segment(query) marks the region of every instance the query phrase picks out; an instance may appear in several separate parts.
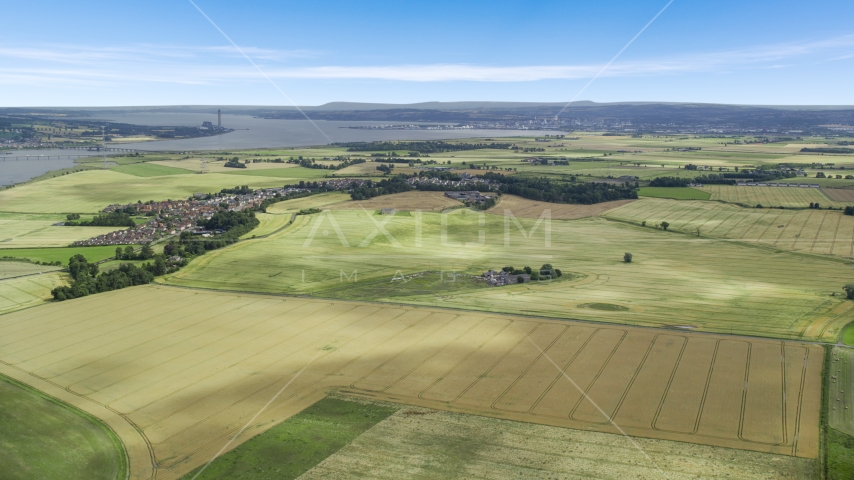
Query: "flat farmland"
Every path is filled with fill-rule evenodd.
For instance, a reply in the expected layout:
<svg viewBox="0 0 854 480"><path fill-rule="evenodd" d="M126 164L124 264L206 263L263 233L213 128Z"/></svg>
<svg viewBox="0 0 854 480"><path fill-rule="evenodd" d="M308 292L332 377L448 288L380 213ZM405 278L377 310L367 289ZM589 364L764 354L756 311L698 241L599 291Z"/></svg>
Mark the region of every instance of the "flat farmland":
<svg viewBox="0 0 854 480"><path fill-rule="evenodd" d="M82 240L121 229L108 227L88 227L54 226L54 224L67 220L63 215L0 213L0 248L24 248L65 247L75 241Z"/></svg>
<svg viewBox="0 0 854 480"><path fill-rule="evenodd" d="M546 220L505 217L458 209L448 214L427 213L380 216L358 210L336 210L314 215L298 216L292 226L265 239L249 240L203 255L178 272L157 279L173 285L254 292L285 293L357 300L363 299L505 313L525 312L533 315L650 326L667 326L707 331L796 339L825 339L835 341L844 325L849 323L854 303L843 301L841 287L851 281L851 267L836 259L774 251L713 238L688 238L680 234L621 223L597 217L575 220ZM492 288L480 288L470 279L491 268L531 266L537 268L547 262L566 273L562 279ZM445 272L445 280L433 290L407 289L413 277L428 272ZM634 253L632 264L622 262L625 251ZM444 288L459 283L465 288Z"/></svg>
<svg viewBox="0 0 854 480"><path fill-rule="evenodd" d="M502 195L497 205L491 208L486 212L498 215L505 215L506 211L517 217L538 218L548 211L549 218L567 220L596 216L613 209L633 202L636 200L622 200L589 205L567 204L558 204L531 200L512 195Z"/></svg>
<svg viewBox="0 0 854 480"><path fill-rule="evenodd" d="M828 393L828 411L829 425L834 428L849 435L854 436L854 348L838 346L833 348L830 369L827 373L830 377Z"/></svg>
<svg viewBox="0 0 854 480"><path fill-rule="evenodd" d="M827 188L822 190L830 199L836 202L842 202L850 205L854 205L854 189Z"/></svg>
<svg viewBox="0 0 854 480"><path fill-rule="evenodd" d="M698 228L702 237L720 238L755 244L777 249L822 254L829 254L849 258L854 257L854 217L843 215L840 211L818 210L792 210L743 208L738 206L713 202L678 202L654 199L645 199L605 213L605 217L641 225L644 220L650 228L667 220L670 230L696 236Z"/></svg>
<svg viewBox="0 0 854 480"><path fill-rule="evenodd" d="M132 457L132 478L147 478L146 461L153 460L158 478L174 479L209 460L249 419L254 420L230 449L336 391L427 408L616 434L599 407L630 435L810 458L817 456L823 350L820 346L782 341L541 319L454 310L191 290L159 286L143 286L120 290L0 316L0 358L4 365L74 393L85 411L107 408L119 413L141 433L151 452L138 451L139 438L123 438ZM252 417L278 393L276 400L256 418Z"/></svg>
<svg viewBox="0 0 854 480"><path fill-rule="evenodd" d="M42 273L60 270L62 267L38 265L32 263L21 261L0 261L0 280L5 279Z"/></svg>
<svg viewBox="0 0 854 480"><path fill-rule="evenodd" d="M381 196L366 200L355 201L351 200L331 205L329 209L360 210L363 208L370 211L386 208L393 208L399 210L406 210L441 211L448 208L458 207L462 205L462 202L444 196L444 192L423 192L414 191Z"/></svg>
<svg viewBox="0 0 854 480"><path fill-rule="evenodd" d="M759 204L765 207L771 207L808 208L810 203L818 203L824 207L831 206L836 207L845 206L844 202L834 201L823 193L822 189L816 188L782 187L735 186L706 185L698 188L711 194L710 200L741 204L752 207ZM816 183L807 178L794 183Z"/></svg>
<svg viewBox="0 0 854 480"><path fill-rule="evenodd" d="M334 204L345 202L350 200L350 195L338 192L328 193L293 199L280 202L270 205L267 209L267 213L276 214L293 213L298 212L303 209L327 207Z"/></svg>
<svg viewBox="0 0 854 480"><path fill-rule="evenodd" d="M139 177L106 170L88 170L86 171L21 185L0 191L0 211L7 212L42 213L96 213L112 203L135 203L139 201L188 198L195 193L218 192L222 189L247 184L252 188L281 186L287 183L296 183L298 179L258 177L237 177L233 175L214 173L199 175L169 175L154 177Z"/></svg>
<svg viewBox="0 0 854 480"><path fill-rule="evenodd" d="M29 307L39 305L52 298L50 292L53 288L66 284L65 275L58 273L46 273L46 274L7 279L0 281L0 314L23 309Z"/></svg>
<svg viewBox="0 0 854 480"><path fill-rule="evenodd" d="M256 217L260 222L259 226L240 238L251 238L256 236L260 237L261 236L268 235L285 227L291 218L291 215L287 214L256 213Z"/></svg>
<svg viewBox="0 0 854 480"><path fill-rule="evenodd" d="M404 407L301 476L301 480L330 479L342 480L367 478L396 480L405 474L407 478L480 479L535 478L598 478L602 479L647 478L689 479L730 477L746 480L811 479L815 472L812 460L795 457L645 438L627 438L616 435L455 413L417 407Z"/></svg>

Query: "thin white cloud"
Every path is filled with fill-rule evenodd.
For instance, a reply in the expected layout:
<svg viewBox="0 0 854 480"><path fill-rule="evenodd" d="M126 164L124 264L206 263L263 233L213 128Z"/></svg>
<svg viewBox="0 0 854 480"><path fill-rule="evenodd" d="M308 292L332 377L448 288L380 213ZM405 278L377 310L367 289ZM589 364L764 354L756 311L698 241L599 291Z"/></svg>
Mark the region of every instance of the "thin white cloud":
<svg viewBox="0 0 854 480"><path fill-rule="evenodd" d="M0 46L0 84L43 85L78 84L118 85L151 82L158 83L228 85L264 80L259 72L246 66L232 46L196 47L153 45L136 45L121 47L13 47ZM360 80L415 82L528 82L544 80L579 79L591 78L601 70L602 64L497 66L450 63L437 64L289 66L299 59L319 57L319 52L299 51L284 51L249 47L244 49L248 55L259 62L268 76L276 79ZM623 61L612 64L602 76L619 77L662 75L697 72L720 72L740 68L780 68L796 65L798 58L807 58L811 64L821 57L825 60L847 59L854 55L854 34L822 40L759 46L743 49L645 60ZM2 61L15 58L18 62Z"/></svg>

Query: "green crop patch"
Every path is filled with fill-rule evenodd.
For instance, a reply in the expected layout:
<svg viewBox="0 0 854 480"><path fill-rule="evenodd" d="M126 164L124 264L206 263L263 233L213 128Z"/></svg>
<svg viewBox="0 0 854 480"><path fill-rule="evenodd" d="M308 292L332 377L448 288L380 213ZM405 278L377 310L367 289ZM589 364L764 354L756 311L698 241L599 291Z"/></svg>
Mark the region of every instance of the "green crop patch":
<svg viewBox="0 0 854 480"><path fill-rule="evenodd" d="M61 478L70 480L111 479L123 479L127 469L123 447L113 432L99 421L70 406L55 400L5 377L0 376L0 442L3 452L0 456L0 475L5 479Z"/></svg>
<svg viewBox="0 0 854 480"><path fill-rule="evenodd" d="M187 474L184 479L208 479L239 478L248 480L273 478L285 480L298 477L349 443L364 432L397 411L399 407L394 405L354 401L339 397L327 397L218 458L205 468L201 467Z"/></svg>

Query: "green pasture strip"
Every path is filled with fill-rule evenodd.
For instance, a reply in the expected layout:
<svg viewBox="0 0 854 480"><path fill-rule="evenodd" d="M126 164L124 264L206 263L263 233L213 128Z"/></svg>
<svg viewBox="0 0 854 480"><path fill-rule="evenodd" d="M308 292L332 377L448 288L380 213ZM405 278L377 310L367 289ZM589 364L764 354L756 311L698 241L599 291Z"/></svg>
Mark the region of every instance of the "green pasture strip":
<svg viewBox="0 0 854 480"><path fill-rule="evenodd" d="M214 460L207 468L200 467L186 475L184 479L197 478L201 480L212 479L237 478L248 480L258 480L274 478L280 480L295 479L346 445L367 430L399 410L399 406L350 400L338 397L326 397L308 408Z"/></svg>
<svg viewBox="0 0 854 480"><path fill-rule="evenodd" d="M4 376L0 376L0 443L2 450L0 457L0 476L5 479L65 479L69 480L114 479L124 479L127 471L127 458L122 444L114 432L97 419L73 407Z"/></svg>
<svg viewBox="0 0 854 480"><path fill-rule="evenodd" d="M27 259L31 261L49 262L60 261L63 265L67 264L69 259L76 254L81 254L90 262L100 261L115 256L116 245L110 246L73 247L55 248L39 248L31 249L25 248L17 249L0 249L0 258L5 257L9 257L23 259Z"/></svg>

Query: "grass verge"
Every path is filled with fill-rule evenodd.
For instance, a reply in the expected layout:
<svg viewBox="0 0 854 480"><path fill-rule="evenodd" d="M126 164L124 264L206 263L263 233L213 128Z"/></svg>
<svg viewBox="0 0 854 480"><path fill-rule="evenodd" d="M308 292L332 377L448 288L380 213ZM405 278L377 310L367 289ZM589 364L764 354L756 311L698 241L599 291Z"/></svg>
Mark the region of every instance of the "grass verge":
<svg viewBox="0 0 854 480"><path fill-rule="evenodd" d="M127 459L123 446L117 436L103 423L81 411L9 378L0 375L0 443L3 452L0 456L0 478L11 479L124 479L127 473Z"/></svg>
<svg viewBox="0 0 854 480"><path fill-rule="evenodd" d="M367 430L396 412L400 408L391 405L349 400L339 397L327 397L260 435L253 438L213 461L197 478L202 479L238 478L245 479L292 479L298 477L346 445ZM203 465L182 478L188 479L193 478Z"/></svg>

